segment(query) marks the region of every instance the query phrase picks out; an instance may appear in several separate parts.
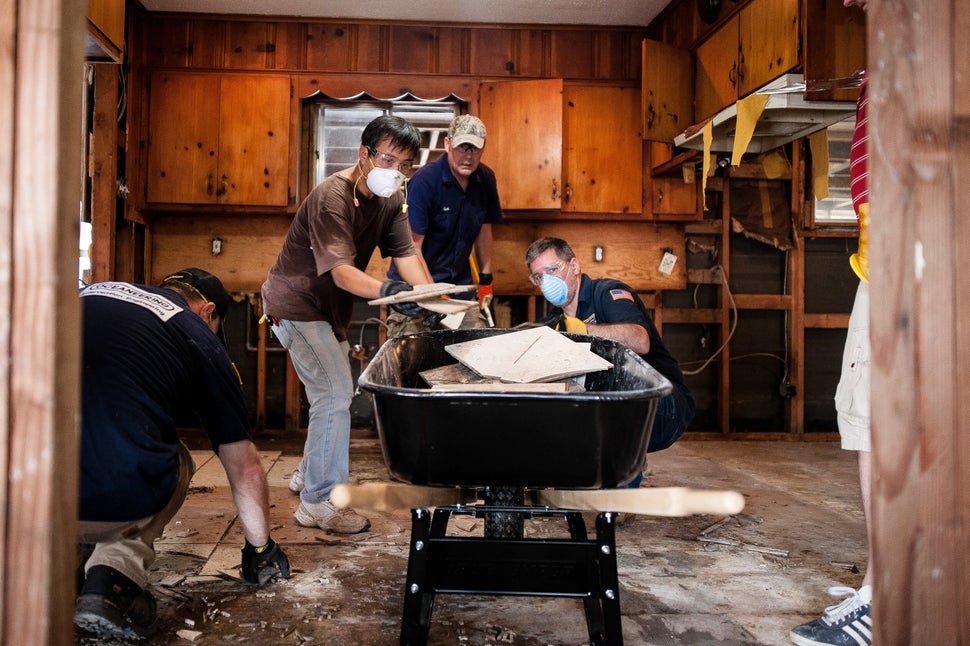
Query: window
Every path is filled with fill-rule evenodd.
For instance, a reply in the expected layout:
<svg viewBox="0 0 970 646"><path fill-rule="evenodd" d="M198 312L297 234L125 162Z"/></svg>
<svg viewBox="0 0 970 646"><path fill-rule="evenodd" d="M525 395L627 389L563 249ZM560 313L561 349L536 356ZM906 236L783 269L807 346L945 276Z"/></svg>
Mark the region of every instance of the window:
<svg viewBox="0 0 970 646"><path fill-rule="evenodd" d="M399 116L408 120L416 126L423 136L421 150L413 165L416 169L438 158L444 151L444 138L451 120L460 113L461 103L455 96L435 101L425 101L409 95L386 101L376 100L363 95L350 99L330 99L322 95L313 99L310 105L311 140L310 186L315 186L331 174L355 164L357 160L361 134L366 125L376 117L387 114Z"/></svg>
<svg viewBox="0 0 970 646"><path fill-rule="evenodd" d="M856 223L856 216L853 208L850 189L850 151L855 122L854 116L828 127L829 169L829 194L827 198L815 201L815 223L821 225L843 225Z"/></svg>

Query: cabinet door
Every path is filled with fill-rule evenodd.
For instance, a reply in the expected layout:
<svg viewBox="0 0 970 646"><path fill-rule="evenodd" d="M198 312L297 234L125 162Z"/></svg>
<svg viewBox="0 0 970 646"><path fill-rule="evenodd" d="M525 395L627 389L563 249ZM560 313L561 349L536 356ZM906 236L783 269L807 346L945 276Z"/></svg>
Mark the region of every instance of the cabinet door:
<svg viewBox="0 0 970 646"><path fill-rule="evenodd" d="M561 79L530 81L506 81L483 83L480 88L480 117L486 125L487 140L483 161L495 171L502 209L559 209L561 203L562 187L563 83Z"/></svg>
<svg viewBox="0 0 970 646"><path fill-rule="evenodd" d="M719 110L735 102L738 97L738 59L739 53L738 28L739 16L735 15L696 49L694 108L694 122L700 122L712 116Z"/></svg>
<svg viewBox="0 0 970 646"><path fill-rule="evenodd" d="M740 11L739 35L740 47L738 98L743 97L795 67L798 63L799 11L799 0L754 0Z"/></svg>
<svg viewBox="0 0 970 646"><path fill-rule="evenodd" d="M565 184L562 207L562 212L619 213L642 213L643 144L640 129L642 115L640 107L640 87L570 85L564 87L564 178Z"/></svg>
<svg viewBox="0 0 970 646"><path fill-rule="evenodd" d="M146 198L148 202L165 203L215 203L217 192L220 78L214 75L156 72L151 75Z"/></svg>
<svg viewBox="0 0 970 646"><path fill-rule="evenodd" d="M219 202L224 204L247 205L286 206L288 197L288 166L290 91L290 82L287 76L267 76L240 75L222 77L219 122Z"/></svg>
<svg viewBox="0 0 970 646"><path fill-rule="evenodd" d="M694 123L692 98L693 76L692 59L688 50L676 48L654 40L644 39L642 45L642 85L641 98L643 109L643 136L646 140L672 143L674 138Z"/></svg>

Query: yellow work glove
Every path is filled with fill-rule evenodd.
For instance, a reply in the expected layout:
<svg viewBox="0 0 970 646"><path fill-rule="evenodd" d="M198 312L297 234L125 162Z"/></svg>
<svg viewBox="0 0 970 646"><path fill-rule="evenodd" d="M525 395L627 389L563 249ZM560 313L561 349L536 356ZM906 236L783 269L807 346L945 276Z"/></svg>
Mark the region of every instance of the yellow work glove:
<svg viewBox="0 0 970 646"><path fill-rule="evenodd" d="M579 334L588 334L588 327L583 321L575 317L563 316L562 323L562 331Z"/></svg>
<svg viewBox="0 0 970 646"><path fill-rule="evenodd" d="M850 257L850 265L859 278L867 283L869 282L868 265L868 231L869 217L868 212L869 202L861 204L858 209L859 217L859 226L858 251Z"/></svg>

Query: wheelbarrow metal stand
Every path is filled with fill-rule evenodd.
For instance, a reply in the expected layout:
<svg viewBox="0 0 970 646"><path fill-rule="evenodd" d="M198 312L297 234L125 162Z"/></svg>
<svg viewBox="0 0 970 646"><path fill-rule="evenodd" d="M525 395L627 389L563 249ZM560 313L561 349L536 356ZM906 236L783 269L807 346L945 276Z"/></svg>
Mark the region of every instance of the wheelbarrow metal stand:
<svg viewBox="0 0 970 646"><path fill-rule="evenodd" d="M603 511L596 516L596 539L589 540L581 511L541 507L492 507L485 505L437 507L432 513L426 508L411 509L412 525L400 644L404 646L420 646L427 643L435 595L440 594L474 594L569 597L582 599L591 643L595 646L621 646L622 637L615 542L615 514ZM447 526L452 514L473 514L480 517L495 512L531 517L536 515L563 516L568 524L570 538L552 539L466 537L446 536Z"/></svg>

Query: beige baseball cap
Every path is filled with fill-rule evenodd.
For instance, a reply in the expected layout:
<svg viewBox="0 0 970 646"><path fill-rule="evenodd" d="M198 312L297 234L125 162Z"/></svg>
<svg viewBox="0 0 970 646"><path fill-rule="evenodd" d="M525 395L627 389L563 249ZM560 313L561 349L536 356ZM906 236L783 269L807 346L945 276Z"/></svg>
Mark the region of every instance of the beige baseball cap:
<svg viewBox="0 0 970 646"><path fill-rule="evenodd" d="M449 127L448 136L452 147L456 147L466 143L482 150L485 144L486 130L484 123L477 117L470 115L461 115L453 119Z"/></svg>

